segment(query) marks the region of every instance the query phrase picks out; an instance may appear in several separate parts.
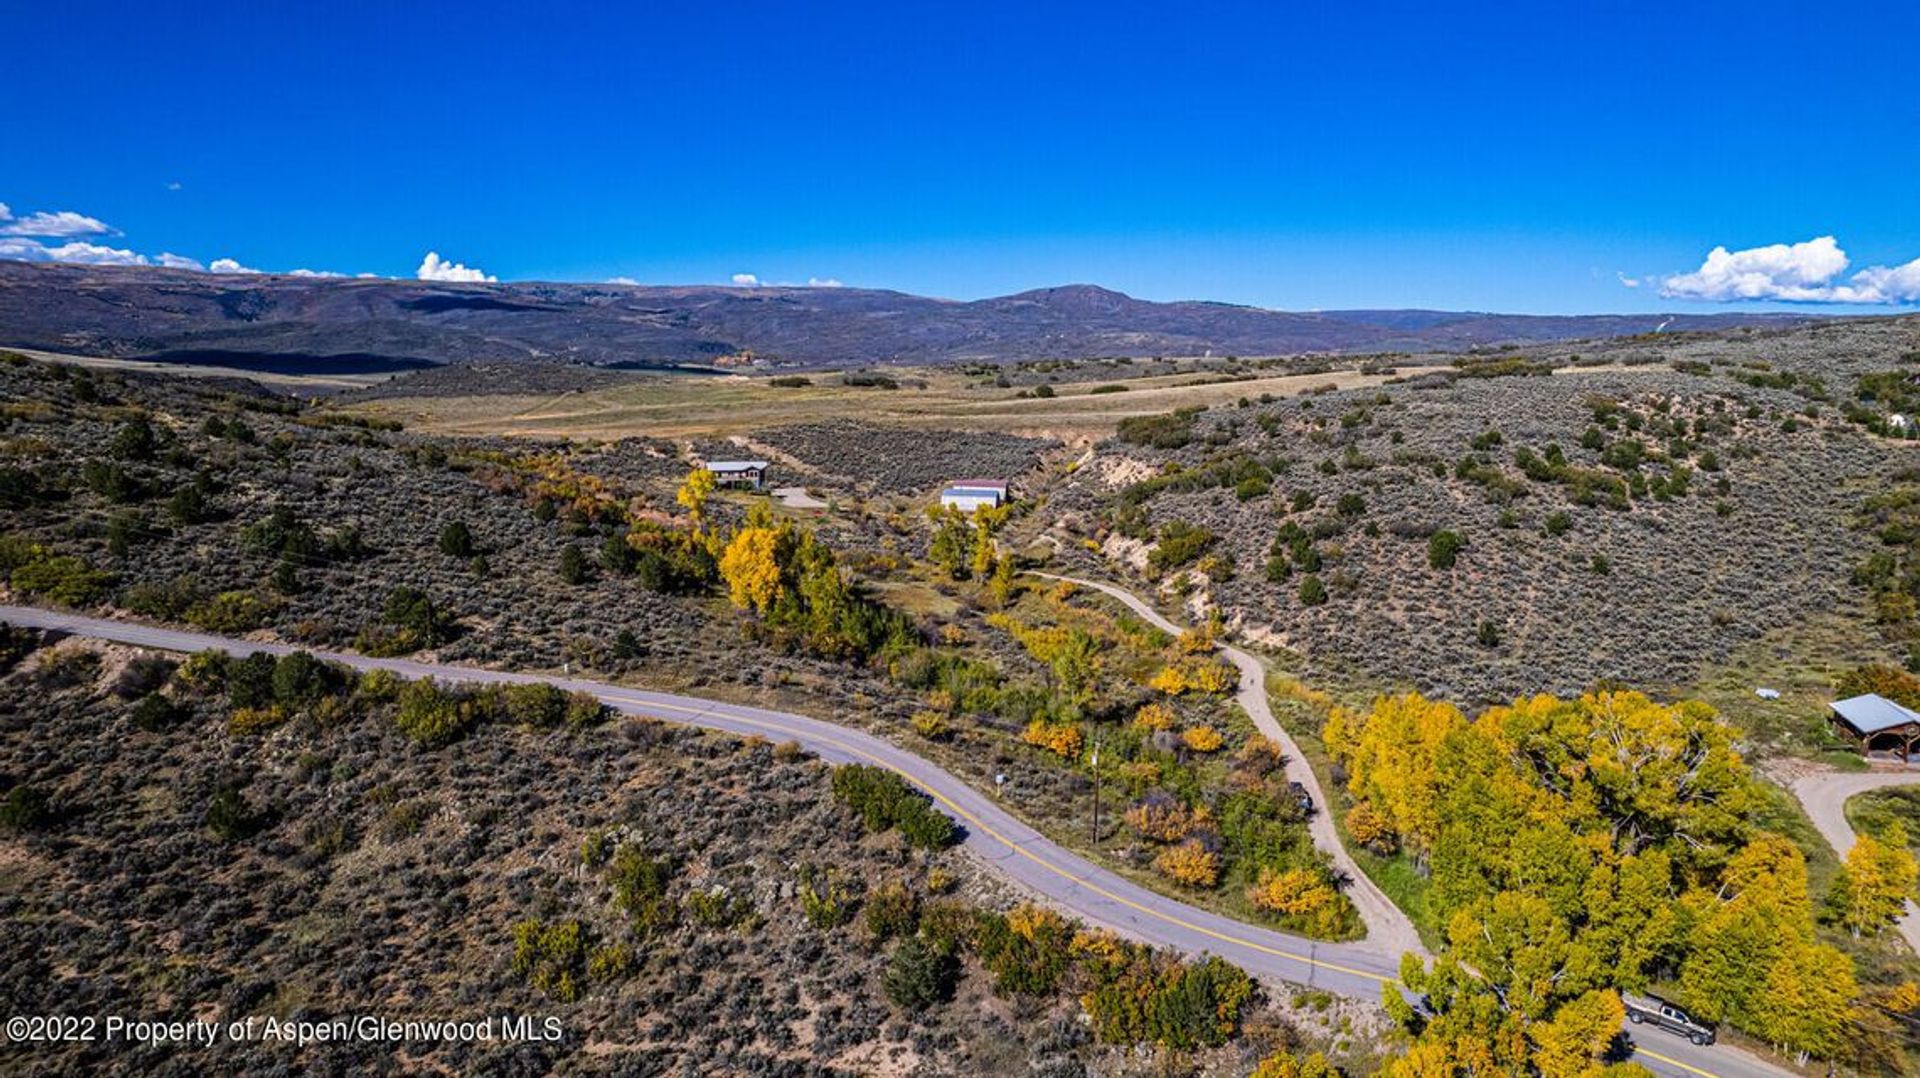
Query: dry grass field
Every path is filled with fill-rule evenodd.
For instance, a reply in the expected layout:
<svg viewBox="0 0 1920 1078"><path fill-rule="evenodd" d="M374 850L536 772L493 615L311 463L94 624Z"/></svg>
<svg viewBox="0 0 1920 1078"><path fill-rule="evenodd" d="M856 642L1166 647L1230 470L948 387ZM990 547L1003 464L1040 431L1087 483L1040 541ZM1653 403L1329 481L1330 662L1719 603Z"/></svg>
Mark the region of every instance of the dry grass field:
<svg viewBox="0 0 1920 1078"><path fill-rule="evenodd" d="M352 406L403 421L412 429L451 434L615 438L639 434L667 438L740 434L773 427L840 419L924 429L961 429L1052 437L1071 442L1103 438L1119 419L1189 407L1209 407L1248 398L1295 396L1321 387L1362 388L1384 382L1385 374L1364 374L1356 369L1246 377L1201 371L1057 386L1051 398L985 383L955 370L886 371L900 389L847 386L832 374L812 376L812 385L782 387L760 376L644 375L602 388L538 395L390 396ZM1099 390L1112 385L1125 385L1125 391Z"/></svg>

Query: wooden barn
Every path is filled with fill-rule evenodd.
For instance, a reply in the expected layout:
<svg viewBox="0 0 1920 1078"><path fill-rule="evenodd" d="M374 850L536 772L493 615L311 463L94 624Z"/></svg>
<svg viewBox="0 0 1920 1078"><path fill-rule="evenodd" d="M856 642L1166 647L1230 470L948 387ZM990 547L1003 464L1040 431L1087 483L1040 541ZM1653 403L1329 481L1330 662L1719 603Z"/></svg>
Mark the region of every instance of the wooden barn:
<svg viewBox="0 0 1920 1078"><path fill-rule="evenodd" d="M1894 757L1904 762L1911 761L1916 743L1920 741L1920 713L1877 694L1864 694L1830 704L1834 731L1857 746L1864 756Z"/></svg>

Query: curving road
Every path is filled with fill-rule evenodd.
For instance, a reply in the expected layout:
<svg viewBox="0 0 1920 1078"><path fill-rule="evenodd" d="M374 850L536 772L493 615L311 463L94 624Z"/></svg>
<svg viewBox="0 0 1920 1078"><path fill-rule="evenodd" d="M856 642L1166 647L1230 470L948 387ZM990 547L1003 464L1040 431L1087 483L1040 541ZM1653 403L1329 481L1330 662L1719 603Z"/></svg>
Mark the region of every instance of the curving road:
<svg viewBox="0 0 1920 1078"><path fill-rule="evenodd" d="M997 800L929 762L874 735L800 715L586 680L399 659L380 659L350 653L314 652L316 656L360 670L389 670L404 677L487 684L546 682L564 690L590 693L618 711L743 735L794 741L829 762L874 764L895 771L924 791L964 825L967 850L1063 912L1136 939L1193 954L1216 954L1260 977L1319 987L1350 998L1372 1001L1396 981L1400 953L1373 942L1323 943L1239 922L1159 895L1066 851L1014 817ZM0 606L0 622L174 652L221 649L238 655L306 650L282 644L239 639L14 606ZM1635 1060L1671 1078L1758 1078L1788 1073L1726 1046L1701 1048L1658 1032L1633 1029L1652 1043L1635 1046Z"/></svg>
<svg viewBox="0 0 1920 1078"><path fill-rule="evenodd" d="M1920 772L1907 771L1862 772L1817 772L1792 781L1791 788L1817 829L1843 859L1855 842L1855 833L1845 816L1844 805L1856 794L1889 786L1920 784ZM1905 905L1905 913L1895 925L1915 953L1920 953L1920 907L1910 898Z"/></svg>
<svg viewBox="0 0 1920 1078"><path fill-rule="evenodd" d="M1311 795L1316 809L1309 817L1309 829L1316 846L1330 856L1337 871L1347 879L1346 893L1367 927L1366 943L1394 954L1412 952L1426 957L1428 953L1411 921L1356 864L1338 834L1329 808L1330 803L1297 744L1273 716L1267 691L1265 667L1254 655L1221 643L1217 648L1240 672L1236 700L1251 719L1260 734L1281 746L1287 779L1301 783ZM1183 630L1144 600L1126 589L1107 583L1046 573L1031 574L1092 589L1115 599L1163 631L1176 634Z"/></svg>

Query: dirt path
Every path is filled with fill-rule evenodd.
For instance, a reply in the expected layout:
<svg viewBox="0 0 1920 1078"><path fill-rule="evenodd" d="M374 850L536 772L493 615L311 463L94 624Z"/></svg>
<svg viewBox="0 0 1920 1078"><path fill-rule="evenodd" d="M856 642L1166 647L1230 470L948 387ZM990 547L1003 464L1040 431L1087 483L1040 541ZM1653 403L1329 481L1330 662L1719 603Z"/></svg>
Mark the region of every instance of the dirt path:
<svg viewBox="0 0 1920 1078"><path fill-rule="evenodd" d="M1426 957L1428 953L1410 920L1355 863L1337 833L1325 794L1297 744L1273 716L1266 690L1266 669L1257 657L1237 648L1221 645L1219 651L1238 669L1240 677L1236 699L1260 733L1282 747L1287 777L1307 788L1317 809L1309 816L1309 829L1316 845L1330 856L1337 870L1348 878L1346 893L1367 926L1367 943L1399 953L1411 951ZM1183 630L1140 597L1113 584L1043 573L1031 574L1090 588L1114 598L1162 630L1177 634Z"/></svg>
<svg viewBox="0 0 1920 1078"><path fill-rule="evenodd" d="M1920 784L1920 771L1883 771L1860 773L1818 771L1796 778L1789 786L1821 834L1843 858L1851 848L1857 836L1845 817L1844 806L1850 798L1860 793L1890 786ZM1910 899L1906 904L1906 913L1895 925L1915 953L1920 953L1920 906Z"/></svg>

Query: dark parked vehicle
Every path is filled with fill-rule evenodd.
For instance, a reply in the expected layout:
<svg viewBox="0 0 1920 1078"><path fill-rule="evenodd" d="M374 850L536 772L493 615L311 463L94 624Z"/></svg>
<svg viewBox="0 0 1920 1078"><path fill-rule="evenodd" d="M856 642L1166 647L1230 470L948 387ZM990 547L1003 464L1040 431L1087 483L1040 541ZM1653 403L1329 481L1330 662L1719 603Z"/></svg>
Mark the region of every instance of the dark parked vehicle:
<svg viewBox="0 0 1920 1078"><path fill-rule="evenodd" d="M1711 1045L1716 1039L1714 1028L1693 1018L1677 1006L1656 997L1644 997L1622 992L1621 998L1628 1018L1634 1024L1649 1023L1687 1038L1696 1045Z"/></svg>
<svg viewBox="0 0 1920 1078"><path fill-rule="evenodd" d="M1295 781L1289 781L1288 786L1289 792L1294 798L1301 812L1310 814L1313 810L1314 803L1312 798L1302 783Z"/></svg>

